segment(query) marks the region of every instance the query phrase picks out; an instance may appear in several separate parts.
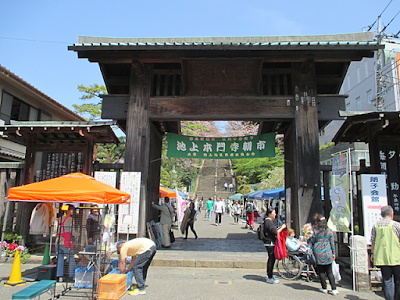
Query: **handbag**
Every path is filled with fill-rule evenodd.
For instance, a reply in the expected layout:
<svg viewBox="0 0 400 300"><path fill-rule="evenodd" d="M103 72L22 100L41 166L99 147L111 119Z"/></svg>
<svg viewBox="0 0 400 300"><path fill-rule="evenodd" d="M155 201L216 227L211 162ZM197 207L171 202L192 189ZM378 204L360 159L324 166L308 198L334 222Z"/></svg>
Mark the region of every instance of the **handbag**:
<svg viewBox="0 0 400 300"><path fill-rule="evenodd" d="M170 230L169 233L170 238L170 242L173 243L175 242L175 239L174 234L172 230Z"/></svg>
<svg viewBox="0 0 400 300"><path fill-rule="evenodd" d="M68 217L67 216L61 224L60 223L62 230L61 234L57 234L57 239L56 243L63 246L67 248L73 249L73 242L71 232L65 232L64 224ZM72 228L71 229L72 231Z"/></svg>

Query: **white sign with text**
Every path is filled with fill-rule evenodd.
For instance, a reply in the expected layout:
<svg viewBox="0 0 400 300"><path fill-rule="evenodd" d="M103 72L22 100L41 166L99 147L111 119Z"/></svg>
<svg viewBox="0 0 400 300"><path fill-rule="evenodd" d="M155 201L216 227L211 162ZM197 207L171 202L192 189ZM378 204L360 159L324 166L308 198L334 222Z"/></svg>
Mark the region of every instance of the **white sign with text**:
<svg viewBox="0 0 400 300"><path fill-rule="evenodd" d="M120 204L118 212L118 233L128 233L129 228L129 234L137 234L138 232L139 203L140 196L141 172L121 172L121 186L120 190L129 193L131 197L131 204ZM123 218L127 215L131 215L131 218ZM126 222L128 219L131 223L129 226Z"/></svg>
<svg viewBox="0 0 400 300"><path fill-rule="evenodd" d="M386 179L386 175L378 174L361 174L361 189L363 208L364 234L367 240L367 243L370 244L371 238L371 230L375 223L381 219L381 207L388 205L387 192Z"/></svg>

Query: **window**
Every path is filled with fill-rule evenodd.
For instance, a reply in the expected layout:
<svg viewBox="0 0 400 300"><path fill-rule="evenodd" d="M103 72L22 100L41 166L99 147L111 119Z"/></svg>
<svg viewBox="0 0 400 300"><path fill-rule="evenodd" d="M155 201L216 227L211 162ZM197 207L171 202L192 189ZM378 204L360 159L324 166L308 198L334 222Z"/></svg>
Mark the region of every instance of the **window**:
<svg viewBox="0 0 400 300"><path fill-rule="evenodd" d="M346 105L346 111L350 111L350 102L347 102Z"/></svg>
<svg viewBox="0 0 400 300"><path fill-rule="evenodd" d="M39 115L39 111L37 108L33 107L21 100L15 97L8 93L3 91L2 96L0 111L0 119L4 120L5 124L10 124L10 120L19 121L36 121L40 120L47 121L51 120L51 115L46 112L41 110Z"/></svg>
<svg viewBox="0 0 400 300"><path fill-rule="evenodd" d="M361 111L361 100L360 96L356 98L356 111Z"/></svg>

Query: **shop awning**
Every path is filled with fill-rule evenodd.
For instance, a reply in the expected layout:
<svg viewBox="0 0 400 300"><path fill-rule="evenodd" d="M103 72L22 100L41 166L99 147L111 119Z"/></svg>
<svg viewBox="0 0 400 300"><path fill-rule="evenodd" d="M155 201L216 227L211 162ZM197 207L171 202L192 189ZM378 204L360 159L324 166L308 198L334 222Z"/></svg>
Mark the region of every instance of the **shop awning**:
<svg viewBox="0 0 400 300"><path fill-rule="evenodd" d="M8 189L8 201L48 202L71 203L71 202L84 203L109 204L130 204L130 195L101 182L88 175L80 173L71 173L55 178Z"/></svg>

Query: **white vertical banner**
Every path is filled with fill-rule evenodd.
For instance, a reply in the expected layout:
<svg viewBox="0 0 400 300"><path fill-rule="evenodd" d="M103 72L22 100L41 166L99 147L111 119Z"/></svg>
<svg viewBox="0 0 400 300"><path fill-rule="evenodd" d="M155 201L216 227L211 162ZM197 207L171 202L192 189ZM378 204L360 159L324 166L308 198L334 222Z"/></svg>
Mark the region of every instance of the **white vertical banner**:
<svg viewBox="0 0 400 300"><path fill-rule="evenodd" d="M349 197L349 172L348 153L344 153L339 155L338 155L333 158L332 176L332 185L330 195L332 207L328 221L327 225L332 231L337 232L350 232L351 210L351 205ZM329 198L328 195L325 195L326 202Z"/></svg>
<svg viewBox="0 0 400 300"><path fill-rule="evenodd" d="M176 205L178 222L181 223L183 219L184 215L185 208L185 204L177 189L175 189L176 195Z"/></svg>
<svg viewBox="0 0 400 300"><path fill-rule="evenodd" d="M112 186L110 187L116 188L117 175L116 172L104 172L96 171L94 174L94 178L99 181L106 184ZM114 205L110 205L110 211L113 215L114 213ZM102 207L105 205L100 205L98 206Z"/></svg>
<svg viewBox="0 0 400 300"><path fill-rule="evenodd" d="M128 225L129 227L129 234L138 234L138 228L139 206L140 194L141 172L121 172L121 184L120 190L129 193L131 197L131 204L120 204L118 214L118 233L128 233Z"/></svg>
<svg viewBox="0 0 400 300"><path fill-rule="evenodd" d="M371 230L375 223L381 219L381 207L388 205L387 193L386 180L386 175L382 174L361 174L361 189L363 208L364 235L367 239L367 243L370 244L371 236Z"/></svg>

